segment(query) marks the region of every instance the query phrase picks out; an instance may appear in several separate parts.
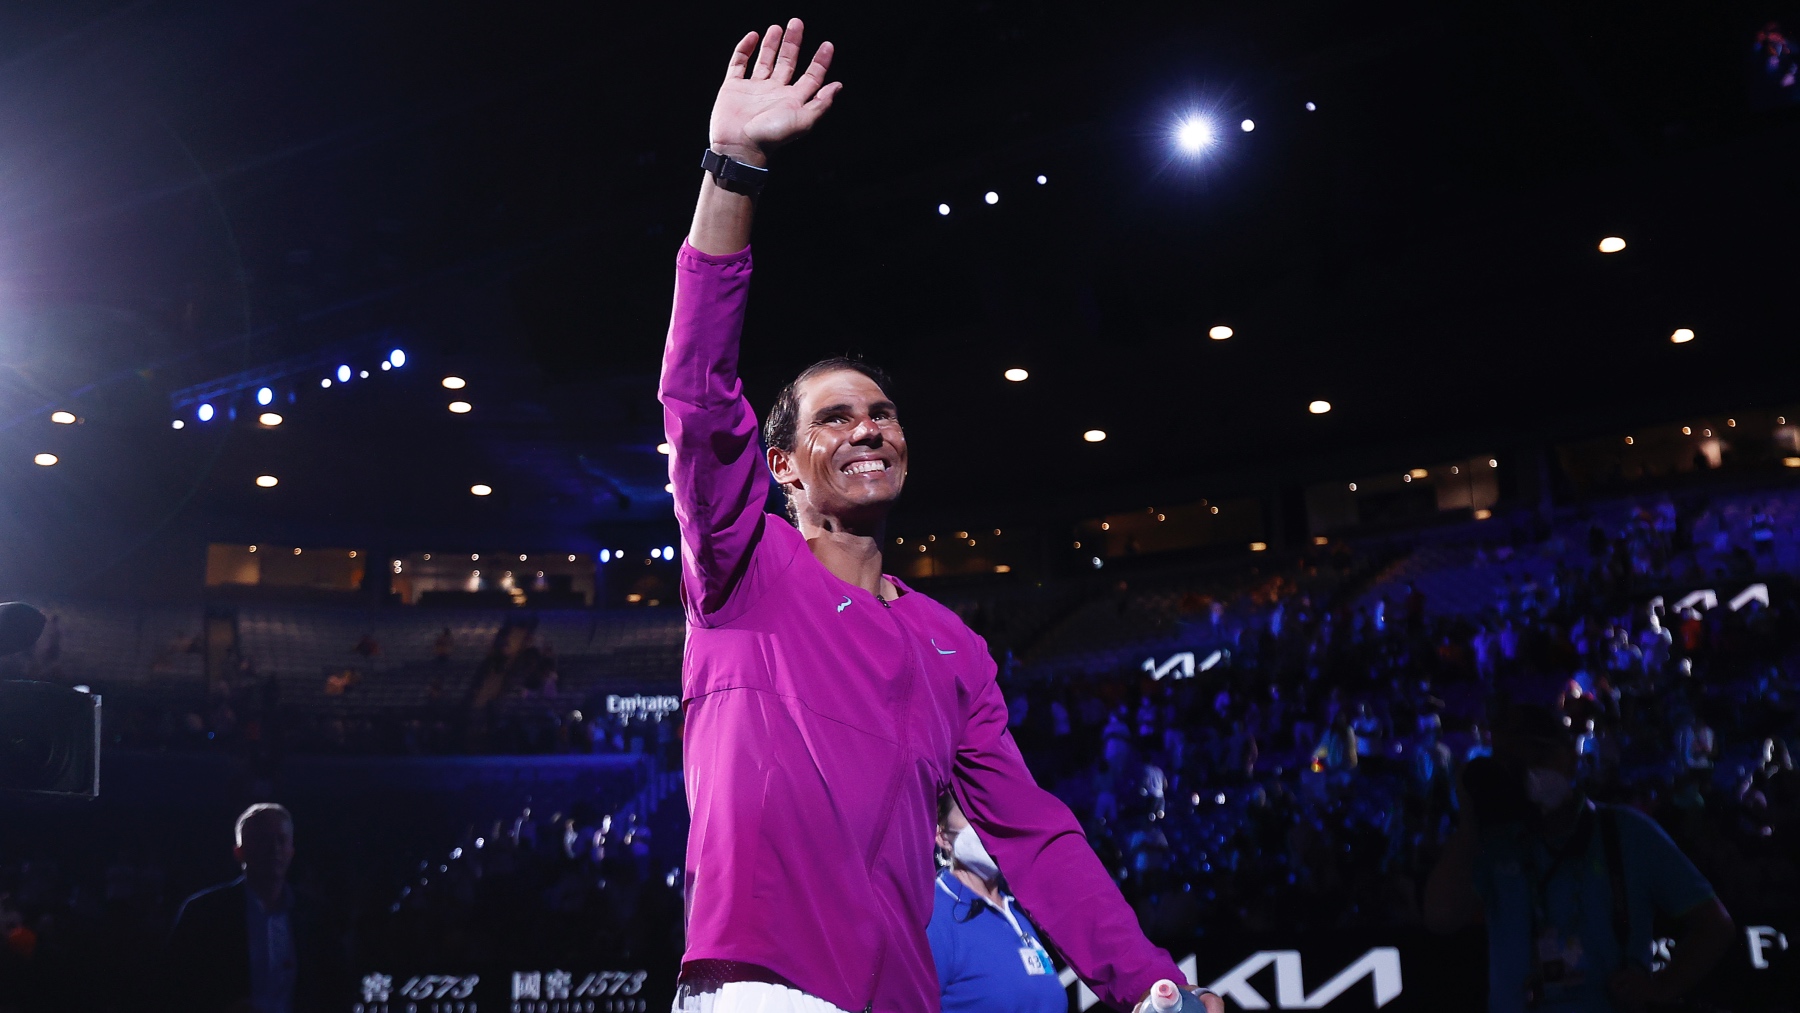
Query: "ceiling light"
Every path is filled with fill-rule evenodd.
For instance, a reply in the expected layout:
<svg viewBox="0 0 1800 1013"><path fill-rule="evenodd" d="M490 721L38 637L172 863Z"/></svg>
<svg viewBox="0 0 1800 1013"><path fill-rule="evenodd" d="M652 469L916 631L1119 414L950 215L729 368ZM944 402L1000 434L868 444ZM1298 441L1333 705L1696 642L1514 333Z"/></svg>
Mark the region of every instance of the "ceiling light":
<svg viewBox="0 0 1800 1013"><path fill-rule="evenodd" d="M990 205L996 205L999 199L997 192L989 191L984 194L984 201Z"/></svg>
<svg viewBox="0 0 1800 1013"><path fill-rule="evenodd" d="M1402 481L1405 483L1409 483L1413 481L1412 475L1408 474L1402 474Z"/></svg>
<svg viewBox="0 0 1800 1013"><path fill-rule="evenodd" d="M1097 429L1091 429L1083 433L1083 438L1086 442L1095 443L1104 441L1107 437L1106 431Z"/></svg>
<svg viewBox="0 0 1800 1013"><path fill-rule="evenodd" d="M1473 519L1480 521L1492 518L1492 510L1485 508L1477 509L1473 514Z"/></svg>
<svg viewBox="0 0 1800 1013"><path fill-rule="evenodd" d="M1213 141L1213 127L1204 117L1194 116L1183 121L1176 130L1176 143L1186 152L1197 153Z"/></svg>
<svg viewBox="0 0 1800 1013"><path fill-rule="evenodd" d="M1003 375L1008 381L1017 382L1021 382L1029 378L1029 372L1022 368L1014 367L1006 370Z"/></svg>
<svg viewBox="0 0 1800 1013"><path fill-rule="evenodd" d="M1315 546L1323 546L1329 544L1329 538L1326 536L1314 536L1312 541Z"/></svg>
<svg viewBox="0 0 1800 1013"><path fill-rule="evenodd" d="M369 377L369 372L367 369L359 371L359 377L365 379Z"/></svg>
<svg viewBox="0 0 1800 1013"><path fill-rule="evenodd" d="M257 403L264 406L269 405L273 399L273 392L271 388L265 386L258 389L256 396Z"/></svg>
<svg viewBox="0 0 1800 1013"><path fill-rule="evenodd" d="M185 421L178 419L174 419L171 424L172 428L178 430L185 428Z"/></svg>
<svg viewBox="0 0 1800 1013"><path fill-rule="evenodd" d="M1626 248L1626 243L1624 239L1614 236L1610 236L1602 239L1598 246L1600 252L1609 254L1619 252Z"/></svg>
<svg viewBox="0 0 1800 1013"><path fill-rule="evenodd" d="M46 467L53 466L58 463L58 456L48 453L40 453L35 455L33 459L35 464Z"/></svg>
<svg viewBox="0 0 1800 1013"><path fill-rule="evenodd" d="M1316 415L1328 413L1332 407L1331 403L1324 400L1314 400L1309 403L1308 408L1309 412Z"/></svg>
<svg viewBox="0 0 1800 1013"><path fill-rule="evenodd" d="M441 384L444 388L451 389L461 389L466 386L466 382L463 378L456 376L446 376L441 380Z"/></svg>
<svg viewBox="0 0 1800 1013"><path fill-rule="evenodd" d="M665 442L657 445L656 449L659 454L668 455L672 453L672 447L669 443Z"/></svg>
<svg viewBox="0 0 1800 1013"><path fill-rule="evenodd" d="M479 561L480 557L478 553L471 553L471 561Z"/></svg>
<svg viewBox="0 0 1800 1013"><path fill-rule="evenodd" d="M460 414L468 413L472 410L472 406L468 401L452 401L448 406L448 410L453 413Z"/></svg>
<svg viewBox="0 0 1800 1013"><path fill-rule="evenodd" d="M1353 482L1348 484L1348 490L1355 493L1358 489L1357 483Z"/></svg>
<svg viewBox="0 0 1800 1013"><path fill-rule="evenodd" d="M1011 569L1010 565L1004 564L997 564L994 568L994 573L1010 573Z"/></svg>
<svg viewBox="0 0 1800 1013"><path fill-rule="evenodd" d="M600 562L605 563L610 562L611 556L611 551L608 549L602 549L599 554ZM569 561L573 561L573 557L571 556Z"/></svg>
<svg viewBox="0 0 1800 1013"><path fill-rule="evenodd" d="M1244 132L1252 132L1255 128L1255 124L1253 120L1246 118L1240 123L1240 129Z"/></svg>
<svg viewBox="0 0 1800 1013"><path fill-rule="evenodd" d="M407 357L404 351L400 349L395 349L391 351L387 361L395 368L403 367L406 363Z"/></svg>
<svg viewBox="0 0 1800 1013"><path fill-rule="evenodd" d="M1800 468L1800 457L1784 457L1783 462L1784 466L1791 468Z"/></svg>
<svg viewBox="0 0 1800 1013"><path fill-rule="evenodd" d="M1249 544L1250 551L1255 552L1261 552L1267 550L1267 543L1259 541L1254 541Z"/></svg>
<svg viewBox="0 0 1800 1013"><path fill-rule="evenodd" d="M1490 468L1497 468L1498 464L1497 459L1490 458L1488 462Z"/></svg>
<svg viewBox="0 0 1800 1013"><path fill-rule="evenodd" d="M491 487L485 484L475 484L470 487L470 491L474 496L483 497L490 495L493 491Z"/></svg>
<svg viewBox="0 0 1800 1013"><path fill-rule="evenodd" d="M336 376L339 382L347 382L351 379L352 373L351 368L347 365L341 364L336 371Z"/></svg>
<svg viewBox="0 0 1800 1013"><path fill-rule="evenodd" d="M273 412L265 412L260 415L258 420L261 425L271 427L280 426L284 420L282 416Z"/></svg>
<svg viewBox="0 0 1800 1013"><path fill-rule="evenodd" d="M1211 514L1216 515L1220 512L1220 508L1217 506L1211 506L1209 509Z"/></svg>
<svg viewBox="0 0 1800 1013"><path fill-rule="evenodd" d="M1409 475L1413 478L1423 478L1428 477L1429 472L1423 468L1415 468L1410 470Z"/></svg>
<svg viewBox="0 0 1800 1013"><path fill-rule="evenodd" d="M248 550L250 553L254 553L258 551L258 546L254 544L248 546Z"/></svg>
<svg viewBox="0 0 1800 1013"><path fill-rule="evenodd" d="M951 209L947 203L940 203L937 207L938 213L942 216L949 216Z"/></svg>
<svg viewBox="0 0 1800 1013"><path fill-rule="evenodd" d="M322 378L320 382L321 388L328 388L332 386L332 380L329 378Z"/></svg>
<svg viewBox="0 0 1800 1013"><path fill-rule="evenodd" d="M1304 107L1307 112L1316 111L1317 107L1315 103L1311 101L1304 102Z"/></svg>
<svg viewBox="0 0 1800 1013"><path fill-rule="evenodd" d="M292 549L292 555L298 556L302 554L302 550L299 546Z"/></svg>
<svg viewBox="0 0 1800 1013"><path fill-rule="evenodd" d="M567 557L567 562L576 562L576 555L570 553Z"/></svg>
<svg viewBox="0 0 1800 1013"><path fill-rule="evenodd" d="M197 418L202 422L210 421L214 417L215 411L213 407L210 403L202 403L197 410Z"/></svg>
<svg viewBox="0 0 1800 1013"><path fill-rule="evenodd" d="M1036 177L1036 181L1039 185L1043 185L1047 184L1048 180L1046 175L1041 174Z"/></svg>
<svg viewBox="0 0 1800 1013"><path fill-rule="evenodd" d="M60 410L52 413L50 418L53 423L66 425L75 423L78 419L74 414L67 411Z"/></svg>
<svg viewBox="0 0 1800 1013"><path fill-rule="evenodd" d="M1634 445L1634 437L1628 436L1624 438L1627 446Z"/></svg>
<svg viewBox="0 0 1800 1013"><path fill-rule="evenodd" d="M527 561L527 554L520 554L518 558L519 562L523 562Z"/></svg>
<svg viewBox="0 0 1800 1013"><path fill-rule="evenodd" d="M672 546L666 545L663 548L663 557L667 560L674 561L674 550Z"/></svg>
<svg viewBox="0 0 1800 1013"><path fill-rule="evenodd" d="M1214 325L1208 332L1209 337L1213 340L1221 341L1229 339L1235 334L1231 327L1224 325Z"/></svg>
<svg viewBox="0 0 1800 1013"><path fill-rule="evenodd" d="M1693 330L1688 328L1677 328L1671 335L1670 339L1672 343L1687 343L1695 339L1695 334Z"/></svg>
<svg viewBox="0 0 1800 1013"><path fill-rule="evenodd" d="M1691 435L1692 432L1691 427L1684 426L1682 429L1682 435Z"/></svg>
<svg viewBox="0 0 1800 1013"><path fill-rule="evenodd" d="M664 493L673 494L675 490L674 484L672 483L666 483L664 487Z"/></svg>
<svg viewBox="0 0 1800 1013"><path fill-rule="evenodd" d="M380 369L383 371L387 371L391 370L392 366L391 362L384 360L380 364Z"/></svg>
<svg viewBox="0 0 1800 1013"><path fill-rule="evenodd" d="M261 488L272 488L279 484L279 480L277 477L270 475L260 475L255 480L255 484Z"/></svg>
<svg viewBox="0 0 1800 1013"><path fill-rule="evenodd" d="M1728 427L1736 427L1737 424L1735 419L1729 418L1728 417L1727 424Z"/></svg>

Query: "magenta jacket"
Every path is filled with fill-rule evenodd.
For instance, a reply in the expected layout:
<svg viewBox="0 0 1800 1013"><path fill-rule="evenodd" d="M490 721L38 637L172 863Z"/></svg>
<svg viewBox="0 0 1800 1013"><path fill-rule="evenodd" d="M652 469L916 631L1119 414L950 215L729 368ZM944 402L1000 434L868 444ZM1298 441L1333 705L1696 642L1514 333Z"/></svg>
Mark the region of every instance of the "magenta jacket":
<svg viewBox="0 0 1800 1013"><path fill-rule="evenodd" d="M660 386L682 544L682 597L690 628L684 661L685 779L692 816L685 871L688 913L685 963L722 960L752 965L846 1011L938 1013L939 989L925 930L931 916L936 798L950 788L1025 907L1101 998L1126 1010L1159 978L1183 979L1166 952L1151 945L1067 808L1035 783L1007 730L1007 712L985 644L946 607L890 578L904 593L890 605L827 571L791 524L763 510L770 483L753 410L743 394L736 366L752 265L750 251L711 257L684 244L678 256L675 302Z"/></svg>

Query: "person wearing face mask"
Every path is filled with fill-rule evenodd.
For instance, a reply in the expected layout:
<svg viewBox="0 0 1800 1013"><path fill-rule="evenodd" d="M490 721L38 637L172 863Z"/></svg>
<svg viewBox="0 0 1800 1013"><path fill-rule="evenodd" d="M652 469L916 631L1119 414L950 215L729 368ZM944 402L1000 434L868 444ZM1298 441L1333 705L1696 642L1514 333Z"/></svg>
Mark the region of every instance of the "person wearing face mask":
<svg viewBox="0 0 1800 1013"><path fill-rule="evenodd" d="M1069 1001L1038 929L1005 889L999 869L951 794L940 798L936 841L940 856L948 865L935 877L935 902L927 932L940 986L942 1013L1065 1013Z"/></svg>
<svg viewBox="0 0 1800 1013"><path fill-rule="evenodd" d="M1494 733L1494 758L1470 762L1459 784L1460 823L1426 884L1424 918L1430 929L1444 933L1485 922L1488 940L1489 1013L1542 1010L1594 1013L1638 1010L1679 1001L1718 961L1732 940L1732 920L1706 880L1656 823L1632 808L1592 804L1577 784L1577 739L1560 713L1541 706L1516 706ZM1658 915L1678 919L1682 926L1666 966L1651 973L1652 921Z"/></svg>

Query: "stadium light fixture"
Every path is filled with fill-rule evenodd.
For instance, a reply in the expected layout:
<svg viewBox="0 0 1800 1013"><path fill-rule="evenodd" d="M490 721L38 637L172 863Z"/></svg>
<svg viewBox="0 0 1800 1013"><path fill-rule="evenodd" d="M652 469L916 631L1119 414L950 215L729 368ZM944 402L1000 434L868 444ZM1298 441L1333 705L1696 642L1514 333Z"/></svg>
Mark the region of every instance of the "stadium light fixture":
<svg viewBox="0 0 1800 1013"><path fill-rule="evenodd" d="M1675 330L1671 335L1670 339L1672 343L1680 344L1690 342L1695 339L1695 332L1691 329L1683 327Z"/></svg>
<svg viewBox="0 0 1800 1013"><path fill-rule="evenodd" d="M387 371L391 370L392 366L391 362L384 360L380 364L380 369L383 371Z"/></svg>
<svg viewBox="0 0 1800 1013"><path fill-rule="evenodd" d="M1309 413L1317 415L1321 415L1330 412L1332 408L1331 402L1323 400L1315 400L1309 403L1308 408Z"/></svg>
<svg viewBox="0 0 1800 1013"><path fill-rule="evenodd" d="M265 412L260 415L258 419L259 423L266 427L275 427L281 425L284 420L280 414L272 412Z"/></svg>
<svg viewBox="0 0 1800 1013"><path fill-rule="evenodd" d="M1047 175L1040 174L1035 177L1035 181L1040 185L1046 185L1048 181Z"/></svg>
<svg viewBox="0 0 1800 1013"><path fill-rule="evenodd" d="M1622 237L1611 236L1603 238L1598 245L1599 252L1609 254L1619 252L1626 248L1626 242Z"/></svg>
<svg viewBox="0 0 1800 1013"><path fill-rule="evenodd" d="M185 428L185 422L180 419L172 420L171 425L173 429L178 430Z"/></svg>
<svg viewBox="0 0 1800 1013"><path fill-rule="evenodd" d="M351 368L346 364L341 364L336 371L337 381L347 383L351 379L352 375Z"/></svg>
<svg viewBox="0 0 1800 1013"><path fill-rule="evenodd" d="M391 351L387 360L393 368L399 368L404 367L407 361L406 353L402 350L397 348Z"/></svg>
<svg viewBox="0 0 1800 1013"><path fill-rule="evenodd" d="M1014 382L1021 382L1029 378L1029 372L1022 368L1014 367L1006 370L1003 374L1006 380Z"/></svg>
<svg viewBox="0 0 1800 1013"><path fill-rule="evenodd" d="M45 467L53 466L57 464L59 459L56 455L49 453L37 453L33 459L35 464Z"/></svg>
<svg viewBox="0 0 1800 1013"><path fill-rule="evenodd" d="M950 205L946 203L941 203L937 206L937 210L940 216L948 216L951 211Z"/></svg>
<svg viewBox="0 0 1800 1013"><path fill-rule="evenodd" d="M670 455L672 452L672 445L666 442L658 444L656 448L657 452L662 455Z"/></svg>
<svg viewBox="0 0 1800 1013"><path fill-rule="evenodd" d="M274 396L271 388L265 386L258 389L256 398L258 405L267 406L272 402Z"/></svg>
<svg viewBox="0 0 1800 1013"><path fill-rule="evenodd" d="M1176 129L1175 138L1177 144L1182 150L1192 154L1200 152L1214 141L1214 130L1210 121L1199 115L1192 115L1182 121Z"/></svg>
<svg viewBox="0 0 1800 1013"><path fill-rule="evenodd" d="M989 205L994 205L998 203L999 195L994 191L989 191L984 194L984 201Z"/></svg>
<svg viewBox="0 0 1800 1013"><path fill-rule="evenodd" d="M453 413L460 414L464 414L469 413L472 409L471 403L459 400L451 402L448 406L448 410Z"/></svg>
<svg viewBox="0 0 1800 1013"><path fill-rule="evenodd" d="M485 484L475 484L470 487L471 494L479 497L483 497L491 495L493 491L491 487Z"/></svg>
<svg viewBox="0 0 1800 1013"><path fill-rule="evenodd" d="M65 425L72 424L78 421L77 416L70 412L62 410L52 412L50 419L53 423Z"/></svg>
<svg viewBox="0 0 1800 1013"><path fill-rule="evenodd" d="M1107 437L1106 431L1097 429L1091 429L1083 433L1083 438L1086 442L1093 443L1098 443L1104 441Z"/></svg>
<svg viewBox="0 0 1800 1013"><path fill-rule="evenodd" d="M276 476L270 475L260 475L255 480L255 484L261 488L273 488L279 484L279 480Z"/></svg>
<svg viewBox="0 0 1800 1013"><path fill-rule="evenodd" d="M1234 336L1234 330L1230 326L1224 325L1216 325L1208 330L1208 335L1212 340L1219 341L1227 340Z"/></svg>
<svg viewBox="0 0 1800 1013"><path fill-rule="evenodd" d="M367 369L359 371L359 377L365 379L371 375Z"/></svg>
<svg viewBox="0 0 1800 1013"><path fill-rule="evenodd" d="M1251 119L1245 118L1240 124L1240 128L1244 133L1252 132L1256 126L1255 122Z"/></svg>
<svg viewBox="0 0 1800 1013"><path fill-rule="evenodd" d="M674 550L672 546L665 545L663 548L663 556L665 560L673 561L675 557L674 554Z"/></svg>
<svg viewBox="0 0 1800 1013"><path fill-rule="evenodd" d="M197 410L197 418L202 422L208 422L214 417L215 413L213 405L209 403L202 403Z"/></svg>
<svg viewBox="0 0 1800 1013"><path fill-rule="evenodd" d="M440 381L442 386L447 389L457 390L462 389L466 386L466 380L457 376L446 376Z"/></svg>

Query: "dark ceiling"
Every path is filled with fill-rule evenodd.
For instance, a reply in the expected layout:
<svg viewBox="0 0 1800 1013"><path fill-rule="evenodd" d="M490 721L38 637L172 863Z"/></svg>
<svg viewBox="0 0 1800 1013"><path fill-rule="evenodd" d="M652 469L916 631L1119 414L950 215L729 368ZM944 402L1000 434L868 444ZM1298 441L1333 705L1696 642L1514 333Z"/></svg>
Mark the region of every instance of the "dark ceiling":
<svg viewBox="0 0 1800 1013"><path fill-rule="evenodd" d="M1800 125L1790 109L1758 110L1747 85L1752 36L1769 16L1800 24L1800 4L1503 3L827 4L460 5L320 2L64 3L0 9L0 473L7 524L26 533L78 522L110 559L181 523L244 539L282 530L395 544L488 531L561 544L597 540L608 523L667 524L653 391L676 248L691 208L710 95L739 34L795 12L837 45L841 100L817 134L779 156L757 234L758 265L743 367L758 404L807 361L849 350L890 369L913 446L912 515L1071 514L1192 495L1252 470L1318 477L1372 453L1475 452L1792 398L1794 218ZM247 424L168 430L172 389L385 331L407 345L411 369L327 398L303 384L279 436ZM1173 151L1172 125L1195 109L1215 117L1221 142L1195 160ZM467 374L477 412L450 417L436 377ZM27 462L52 444L64 459L52 478ZM76 409L86 425L52 430L48 411ZM273 495L249 485L263 471L284 476ZM1608 234L1631 244L1610 258L1594 248ZM493 481L496 496L474 501L469 482Z"/></svg>

